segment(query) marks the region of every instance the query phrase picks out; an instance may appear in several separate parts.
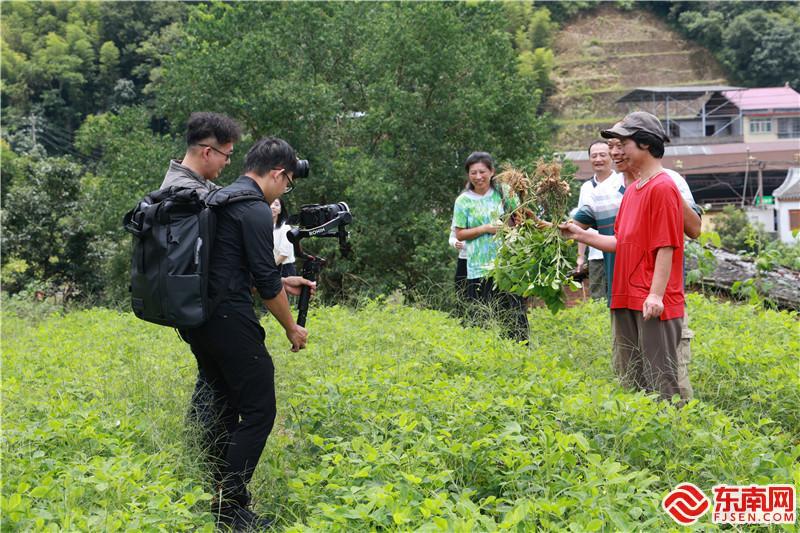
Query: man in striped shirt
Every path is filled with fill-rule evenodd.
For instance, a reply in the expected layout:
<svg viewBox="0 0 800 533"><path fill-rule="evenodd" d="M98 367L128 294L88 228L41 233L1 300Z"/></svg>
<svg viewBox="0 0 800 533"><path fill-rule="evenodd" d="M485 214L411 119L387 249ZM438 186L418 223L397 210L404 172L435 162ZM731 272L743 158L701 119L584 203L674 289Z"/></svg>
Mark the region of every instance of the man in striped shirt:
<svg viewBox="0 0 800 533"><path fill-rule="evenodd" d="M591 164L595 174L581 186L579 198L578 209L587 203L595 188L599 186L616 174L612 169L613 162L610 155L608 139L593 141L588 150ZM591 298L596 299L607 298L609 288L607 284L608 277L605 271L603 254L600 250L590 247L583 243L578 243L578 254L576 267L579 272L584 264L586 252L588 247L588 266Z"/></svg>

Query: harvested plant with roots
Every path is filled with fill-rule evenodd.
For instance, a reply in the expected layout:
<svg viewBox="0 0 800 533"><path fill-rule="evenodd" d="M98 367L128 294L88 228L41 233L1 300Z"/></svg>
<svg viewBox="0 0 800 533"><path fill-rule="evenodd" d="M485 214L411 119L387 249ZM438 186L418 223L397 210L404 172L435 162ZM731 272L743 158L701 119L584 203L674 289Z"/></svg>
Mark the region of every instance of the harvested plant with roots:
<svg viewBox="0 0 800 533"><path fill-rule="evenodd" d="M581 287L572 279L574 244L561 238L557 225L567 220L570 191L569 184L561 178L561 163L539 160L531 178L522 170L505 165L497 178L509 192L519 197L520 205L510 216L515 225L505 225L497 234L501 242L491 275L499 289L525 297L534 296L542 299L553 313L565 307L562 286Z"/></svg>

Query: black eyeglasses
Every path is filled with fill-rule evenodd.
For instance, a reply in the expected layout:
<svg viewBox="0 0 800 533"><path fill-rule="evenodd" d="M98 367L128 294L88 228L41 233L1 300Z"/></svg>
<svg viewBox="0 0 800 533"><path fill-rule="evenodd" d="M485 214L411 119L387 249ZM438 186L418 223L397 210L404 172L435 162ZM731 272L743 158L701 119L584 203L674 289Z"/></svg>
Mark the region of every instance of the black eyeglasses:
<svg viewBox="0 0 800 533"><path fill-rule="evenodd" d="M285 194L290 193L294 188L294 183L293 179L289 176L288 171L287 173L285 169L280 170L286 177L288 181L288 185L284 193Z"/></svg>
<svg viewBox="0 0 800 533"><path fill-rule="evenodd" d="M232 151L229 153L224 152L213 146L208 144L202 144L198 143L198 146L211 148L214 151L226 157L226 160L229 161L234 152Z"/></svg>

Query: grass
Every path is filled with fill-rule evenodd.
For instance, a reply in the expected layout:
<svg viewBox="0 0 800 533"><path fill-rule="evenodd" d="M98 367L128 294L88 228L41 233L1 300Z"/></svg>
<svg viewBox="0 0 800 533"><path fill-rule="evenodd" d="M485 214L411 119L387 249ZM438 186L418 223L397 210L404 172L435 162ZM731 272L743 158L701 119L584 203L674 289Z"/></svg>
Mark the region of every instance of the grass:
<svg viewBox="0 0 800 533"><path fill-rule="evenodd" d="M617 118L596 118L592 117L590 118L559 119L555 119L555 123L560 126L600 125L612 124L619 119Z"/></svg>
<svg viewBox="0 0 800 533"><path fill-rule="evenodd" d="M647 52L625 53L618 54L610 53L605 55L604 61L614 61L626 59L634 59L655 57L676 56L690 56L697 53L696 50L671 50L673 51L655 52ZM564 67L568 66L572 67L585 64L596 64L599 58L588 55L577 59L556 60L556 67Z"/></svg>
<svg viewBox="0 0 800 533"><path fill-rule="evenodd" d="M378 301L356 308L331 307L314 309L309 317L310 345L303 353L290 353L275 321L264 319L268 346L275 360L280 415L251 487L260 510L276 513L280 530L349 530L452 531L514 529L522 531L669 530L675 525L659 507L661 498L679 482L690 480L708 493L714 483L800 483L800 442L797 315L717 302L694 296L690 298L691 327L696 333L691 371L696 399L681 410L619 387L610 368L609 311L598 302L552 314L541 308L531 311L532 342L528 349L500 338L495 330L464 328L448 314ZM35 318L3 312L3 470L2 503L3 530L154 530L213 530L208 490L192 435L184 429L183 420L196 369L190 352L171 330L142 323L129 314L97 309Z"/></svg>

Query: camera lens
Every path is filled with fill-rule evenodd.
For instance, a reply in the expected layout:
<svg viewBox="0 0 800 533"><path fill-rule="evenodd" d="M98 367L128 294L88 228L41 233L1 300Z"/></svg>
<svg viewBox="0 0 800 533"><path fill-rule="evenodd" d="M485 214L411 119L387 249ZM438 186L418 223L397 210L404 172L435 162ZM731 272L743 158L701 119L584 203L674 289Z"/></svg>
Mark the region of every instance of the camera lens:
<svg viewBox="0 0 800 533"><path fill-rule="evenodd" d="M309 164L308 160L303 159L299 159L296 163L296 167L294 173L294 178L304 178L308 177L309 173Z"/></svg>

